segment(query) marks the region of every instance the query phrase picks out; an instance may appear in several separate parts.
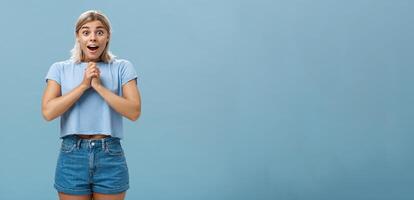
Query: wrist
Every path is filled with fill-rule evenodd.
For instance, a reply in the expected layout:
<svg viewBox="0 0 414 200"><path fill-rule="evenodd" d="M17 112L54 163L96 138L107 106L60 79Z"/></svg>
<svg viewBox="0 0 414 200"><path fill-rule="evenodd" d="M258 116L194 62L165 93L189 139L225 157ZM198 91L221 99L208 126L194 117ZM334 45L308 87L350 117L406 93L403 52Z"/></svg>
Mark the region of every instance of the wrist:
<svg viewBox="0 0 414 200"><path fill-rule="evenodd" d="M84 84L80 84L78 87L83 91L87 90L87 89L90 87Z"/></svg>
<svg viewBox="0 0 414 200"><path fill-rule="evenodd" d="M93 88L98 91L99 90L103 87L102 86L101 84L96 84L92 85Z"/></svg>

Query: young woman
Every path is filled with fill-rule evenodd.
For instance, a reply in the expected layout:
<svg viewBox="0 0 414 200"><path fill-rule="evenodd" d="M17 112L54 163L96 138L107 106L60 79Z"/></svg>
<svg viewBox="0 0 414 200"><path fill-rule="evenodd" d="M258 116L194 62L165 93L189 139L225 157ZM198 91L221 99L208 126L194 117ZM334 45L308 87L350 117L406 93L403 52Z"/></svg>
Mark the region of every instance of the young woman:
<svg viewBox="0 0 414 200"><path fill-rule="evenodd" d="M123 137L122 116L133 121L137 120L141 111L141 100L137 85L137 77L135 69L129 61L121 59L115 59L109 50L109 43L111 35L111 27L108 19L103 13L96 11L88 11L80 15L75 28L76 40L71 59L53 64L50 68L46 76L47 85L42 100L42 113L45 120L50 121L60 116L60 136L62 142L56 168L54 185L61 200L87 200L91 199L98 200L112 200L124 199L126 191L129 187L129 181L128 168L120 141Z"/></svg>

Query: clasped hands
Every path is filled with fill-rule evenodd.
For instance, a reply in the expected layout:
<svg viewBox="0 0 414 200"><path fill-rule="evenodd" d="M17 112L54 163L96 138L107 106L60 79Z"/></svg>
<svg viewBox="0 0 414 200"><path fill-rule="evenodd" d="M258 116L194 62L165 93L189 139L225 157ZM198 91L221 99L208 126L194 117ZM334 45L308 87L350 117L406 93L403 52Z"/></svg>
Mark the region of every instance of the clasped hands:
<svg viewBox="0 0 414 200"><path fill-rule="evenodd" d="M89 62L87 68L85 69L84 76L83 80L81 84L85 86L88 88L92 87L95 89L97 89L97 87L101 86L100 73L100 71L95 62Z"/></svg>

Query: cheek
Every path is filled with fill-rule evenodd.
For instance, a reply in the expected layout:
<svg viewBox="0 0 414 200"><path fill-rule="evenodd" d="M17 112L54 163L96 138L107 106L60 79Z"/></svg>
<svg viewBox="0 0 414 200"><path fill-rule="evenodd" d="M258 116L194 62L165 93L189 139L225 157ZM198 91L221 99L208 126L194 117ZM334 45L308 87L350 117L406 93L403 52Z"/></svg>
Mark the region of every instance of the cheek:
<svg viewBox="0 0 414 200"><path fill-rule="evenodd" d="M101 45L102 43L105 47L106 45L108 42L108 40L107 39L103 39L102 41L101 39Z"/></svg>
<svg viewBox="0 0 414 200"><path fill-rule="evenodd" d="M84 42L82 40L78 40L78 43L81 48L84 48L85 46Z"/></svg>
<svg viewBox="0 0 414 200"><path fill-rule="evenodd" d="M78 37L77 39L79 44L82 46L86 46L87 40L81 37Z"/></svg>
<svg viewBox="0 0 414 200"><path fill-rule="evenodd" d="M107 41L103 41L100 46L104 47L100 49L102 50L103 52L103 49L105 49L107 45Z"/></svg>
<svg viewBox="0 0 414 200"><path fill-rule="evenodd" d="M81 41L79 44L81 48L82 49L86 48L86 47Z"/></svg>

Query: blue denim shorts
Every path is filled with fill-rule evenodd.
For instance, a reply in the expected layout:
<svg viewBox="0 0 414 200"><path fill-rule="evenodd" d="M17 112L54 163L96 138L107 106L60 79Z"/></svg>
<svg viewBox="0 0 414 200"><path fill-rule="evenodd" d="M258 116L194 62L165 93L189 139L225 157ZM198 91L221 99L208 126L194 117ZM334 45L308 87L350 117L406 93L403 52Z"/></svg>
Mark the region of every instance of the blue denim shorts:
<svg viewBox="0 0 414 200"><path fill-rule="evenodd" d="M126 191L129 187L129 177L127 164L119 138L114 137L110 137L99 139L83 139L75 135L70 135L63 138L57 163L55 174L55 182L54 186L58 192L75 195L86 195L94 192L106 194L116 194Z"/></svg>

